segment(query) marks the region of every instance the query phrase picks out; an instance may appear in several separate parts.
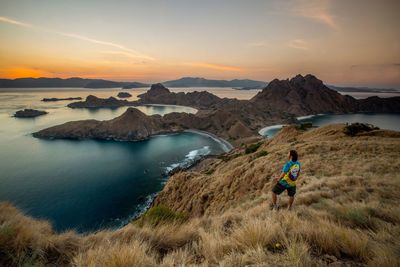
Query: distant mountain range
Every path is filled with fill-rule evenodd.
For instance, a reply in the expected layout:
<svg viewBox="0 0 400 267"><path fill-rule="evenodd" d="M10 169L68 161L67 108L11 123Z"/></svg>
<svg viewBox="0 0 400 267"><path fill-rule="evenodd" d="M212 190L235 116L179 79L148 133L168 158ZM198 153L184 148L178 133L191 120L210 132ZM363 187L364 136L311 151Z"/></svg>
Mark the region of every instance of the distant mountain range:
<svg viewBox="0 0 400 267"><path fill-rule="evenodd" d="M247 79L222 80L213 80L202 78L188 77L184 77L179 79L170 81L162 82L163 85L167 87L229 87L245 89L261 89L267 86L267 82L263 81L259 81Z"/></svg>
<svg viewBox="0 0 400 267"><path fill-rule="evenodd" d="M81 88L88 88L92 89L109 88L120 87L126 89L146 87L150 86L144 83L136 82L121 82L113 81L98 79L89 79L77 78L72 78L63 79L59 78L29 78L7 79L0 79L0 88L60 88L64 87Z"/></svg>
<svg viewBox="0 0 400 267"><path fill-rule="evenodd" d="M88 79L75 77L66 79L58 78L44 78L28 78L6 79L0 79L0 88L63 88L63 87L96 89L107 88L117 88L128 89L150 87L150 84L138 82L122 82L99 79ZM216 80L194 77L184 77L179 79L162 82L164 86L172 88L181 87L213 87L217 88L224 87L234 88L240 90L263 89L268 85L269 82L246 79L222 80ZM400 92L400 90L394 89L373 88L363 87L342 87L331 85L327 85L327 87L336 91L343 92Z"/></svg>
<svg viewBox="0 0 400 267"><path fill-rule="evenodd" d="M382 92L393 93L400 92L400 90L391 88L379 88L361 87L342 87L331 85L327 85L327 87L336 91L343 92L368 92L372 93L375 92L384 93Z"/></svg>

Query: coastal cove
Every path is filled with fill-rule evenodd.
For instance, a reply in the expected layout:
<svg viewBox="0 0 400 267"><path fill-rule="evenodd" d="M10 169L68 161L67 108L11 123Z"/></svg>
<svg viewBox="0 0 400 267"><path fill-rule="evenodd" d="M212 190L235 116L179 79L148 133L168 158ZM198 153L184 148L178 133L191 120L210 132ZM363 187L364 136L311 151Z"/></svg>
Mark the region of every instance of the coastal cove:
<svg viewBox="0 0 400 267"><path fill-rule="evenodd" d="M353 114L321 114L298 117L297 119L302 123L307 122L311 122L314 127L318 127L330 124L343 123L353 123L357 122L371 124L380 128L388 130L400 131L400 114L390 113L385 114L369 113L355 113ZM271 138L281 130L284 125L280 124L278 125L274 125L263 128L259 131L259 134L266 137Z"/></svg>
<svg viewBox="0 0 400 267"><path fill-rule="evenodd" d="M54 140L50 141L33 138L31 133L44 128L71 120L82 119L111 119L123 113L127 108L89 110L85 109L70 109L65 106L69 101L45 103L40 101L42 96L61 97L66 96L65 92L59 93L52 91L33 95L21 93L0 93L0 123L7 126L0 129L0 149L1 153L0 200L9 202L35 218L49 220L58 232L73 228L80 232L88 232L106 228L120 227L145 210L150 204L155 194L162 189L167 179L165 173L172 168L191 165L202 156L226 152L227 146L214 136L208 136L203 133L187 132L154 136L147 140L138 142L124 142L89 140L78 141L74 140ZM196 112L194 108L173 106L150 105L137 107L146 114L164 114L172 112ZM18 119L10 116L15 110L24 107L46 109L50 114L32 119ZM107 96L113 95L114 91L108 91Z"/></svg>

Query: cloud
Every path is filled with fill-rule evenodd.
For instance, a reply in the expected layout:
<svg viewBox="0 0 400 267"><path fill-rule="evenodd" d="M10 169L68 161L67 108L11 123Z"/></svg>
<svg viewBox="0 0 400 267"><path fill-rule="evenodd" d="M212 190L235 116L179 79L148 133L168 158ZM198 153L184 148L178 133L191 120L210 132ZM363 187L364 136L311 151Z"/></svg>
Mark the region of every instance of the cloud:
<svg viewBox="0 0 400 267"><path fill-rule="evenodd" d="M6 23L23 27L28 28L32 28L38 30L45 31L50 33L57 34L62 36L80 40L96 44L112 47L121 50L121 54L123 54L131 58L141 59L148 60L156 60L152 57L144 54L116 43L100 40L73 33L68 33L40 27L35 25L22 22L14 20L10 18L0 16L0 22Z"/></svg>
<svg viewBox="0 0 400 267"><path fill-rule="evenodd" d="M199 62L191 62L187 63L183 63L182 65L187 66L201 68L205 68L223 71L234 71L238 72L243 71L243 69L239 67L224 65L220 64L216 64Z"/></svg>
<svg viewBox="0 0 400 267"><path fill-rule="evenodd" d="M309 48L308 44L305 40L301 39L293 39L295 40L290 40L287 44L287 46L292 48L304 50L309 50Z"/></svg>
<svg viewBox="0 0 400 267"><path fill-rule="evenodd" d="M317 21L324 24L332 29L336 31L340 30L340 28L336 21L336 17L331 14L330 8L331 4L331 0L316 0L310 1L298 0L296 7L292 9L292 10L295 15L303 17Z"/></svg>
<svg viewBox="0 0 400 267"><path fill-rule="evenodd" d="M148 60L154 60L154 58L143 54L136 51L128 48L122 45L110 42L104 41L99 40L76 34L71 33L67 33L57 32L59 34L64 36L73 38L93 43L112 47L119 49L125 52L126 53L119 53L122 54L127 55L128 57L145 59Z"/></svg>
<svg viewBox="0 0 400 267"><path fill-rule="evenodd" d="M29 28L33 28L35 27L31 24L26 23L18 21L5 17L0 16L0 22L2 22L6 23L20 26Z"/></svg>
<svg viewBox="0 0 400 267"><path fill-rule="evenodd" d="M385 64L364 64L352 65L351 64L350 69L355 70L375 70L380 69L378 70L389 69L395 69L400 70L400 63L387 63Z"/></svg>

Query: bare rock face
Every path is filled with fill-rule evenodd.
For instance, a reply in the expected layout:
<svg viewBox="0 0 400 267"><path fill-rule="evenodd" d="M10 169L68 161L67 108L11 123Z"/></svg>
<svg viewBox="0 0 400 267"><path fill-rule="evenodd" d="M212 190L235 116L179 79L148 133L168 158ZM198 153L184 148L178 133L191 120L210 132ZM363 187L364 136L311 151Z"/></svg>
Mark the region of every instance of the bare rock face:
<svg viewBox="0 0 400 267"><path fill-rule="evenodd" d="M43 115L48 114L48 112L39 110L31 109L23 109L25 110L20 110L15 113L14 116L14 117L21 118L30 118L37 117Z"/></svg>
<svg viewBox="0 0 400 267"><path fill-rule="evenodd" d="M129 93L127 92L119 92L117 96L120 98L128 98L133 96Z"/></svg>
<svg viewBox="0 0 400 267"><path fill-rule="evenodd" d="M137 109L133 108L128 108L126 112L120 116L111 120L105 121L90 120L74 121L51 127L40 131L33 134L34 137L49 139L90 139L113 140L121 140L130 141L143 140L148 138L152 135L167 132L171 132L175 131L175 128L162 122L162 117L158 115L148 116Z"/></svg>
<svg viewBox="0 0 400 267"><path fill-rule="evenodd" d="M120 100L113 97L110 97L106 99L95 97L97 96L89 95L86 99L85 101L74 102L67 105L68 107L73 108L115 108L123 106L131 106L134 104L133 103L126 100Z"/></svg>

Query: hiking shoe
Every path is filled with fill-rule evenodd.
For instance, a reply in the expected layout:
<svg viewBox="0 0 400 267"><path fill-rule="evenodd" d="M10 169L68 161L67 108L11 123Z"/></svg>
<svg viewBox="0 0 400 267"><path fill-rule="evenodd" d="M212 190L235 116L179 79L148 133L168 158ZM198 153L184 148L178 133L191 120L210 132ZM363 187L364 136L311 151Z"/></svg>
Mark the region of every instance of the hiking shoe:
<svg viewBox="0 0 400 267"><path fill-rule="evenodd" d="M279 210L279 206L276 204L277 205L271 204L270 205L270 210Z"/></svg>

